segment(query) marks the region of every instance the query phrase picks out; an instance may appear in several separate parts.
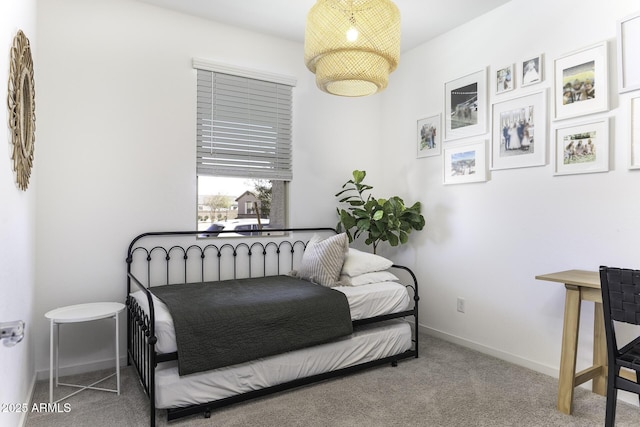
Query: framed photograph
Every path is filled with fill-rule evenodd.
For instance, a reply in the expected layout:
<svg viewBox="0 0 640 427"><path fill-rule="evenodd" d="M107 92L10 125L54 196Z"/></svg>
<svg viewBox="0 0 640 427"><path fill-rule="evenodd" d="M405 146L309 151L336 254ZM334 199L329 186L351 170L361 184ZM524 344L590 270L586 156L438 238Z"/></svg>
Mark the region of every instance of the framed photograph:
<svg viewBox="0 0 640 427"><path fill-rule="evenodd" d="M543 70L542 55L538 55L538 56L527 59L522 62L521 67L522 72L521 77L521 85L523 87L539 83L543 81Z"/></svg>
<svg viewBox="0 0 640 427"><path fill-rule="evenodd" d="M477 182L484 182L487 178L486 155L486 141L478 141L476 142L463 144L449 147L445 147L443 157L444 161L443 168L444 177L443 180L444 184L455 184Z"/></svg>
<svg viewBox="0 0 640 427"><path fill-rule="evenodd" d="M556 128L555 133L555 148L554 175L560 175L603 172L609 171L609 118L604 118L592 122L565 126Z"/></svg>
<svg viewBox="0 0 640 427"><path fill-rule="evenodd" d="M445 83L445 140L449 140L486 133L487 109L487 86L486 69L481 70L458 79Z"/></svg>
<svg viewBox="0 0 640 427"><path fill-rule="evenodd" d="M500 68L495 71L495 82L494 86L496 94L501 94L513 90L515 86L514 76L514 65L512 64L505 67Z"/></svg>
<svg viewBox="0 0 640 427"><path fill-rule="evenodd" d="M630 118L631 130L630 141L629 164L629 169L640 169L640 97L631 98Z"/></svg>
<svg viewBox="0 0 640 427"><path fill-rule="evenodd" d="M441 155L441 115L439 114L433 116L417 120L417 158Z"/></svg>
<svg viewBox="0 0 640 427"><path fill-rule="evenodd" d="M638 53L638 46L640 46L640 12L633 15L628 16L618 22L617 33L618 84L620 93L640 89L640 53Z"/></svg>
<svg viewBox="0 0 640 427"><path fill-rule="evenodd" d="M584 115L608 110L608 104L607 43L603 42L596 45L574 52L555 60L555 80L554 84L555 90L554 99L556 119L562 119Z"/></svg>
<svg viewBox="0 0 640 427"><path fill-rule="evenodd" d="M537 166L544 166L546 162L546 91L536 93L507 100L492 105L492 134L490 155L491 159L491 169L504 169Z"/></svg>

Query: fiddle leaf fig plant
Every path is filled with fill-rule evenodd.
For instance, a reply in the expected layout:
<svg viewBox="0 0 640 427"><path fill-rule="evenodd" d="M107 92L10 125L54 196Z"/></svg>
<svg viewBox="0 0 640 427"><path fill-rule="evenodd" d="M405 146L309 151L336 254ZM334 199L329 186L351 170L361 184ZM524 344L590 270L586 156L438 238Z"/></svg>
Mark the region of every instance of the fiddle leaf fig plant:
<svg viewBox="0 0 640 427"><path fill-rule="evenodd" d="M363 233L366 237L365 244L372 245L374 255L380 242L387 241L392 246L407 243L409 234L413 230L422 230L425 224L425 218L420 214L421 206L420 201L407 208L400 197L394 196L387 199L373 197L370 193L373 187L363 182L366 176L366 171L354 170L352 174L353 178L346 182L335 196L340 197L339 202L348 205L344 208L337 207L339 219L336 229L340 232L346 232L350 243Z"/></svg>

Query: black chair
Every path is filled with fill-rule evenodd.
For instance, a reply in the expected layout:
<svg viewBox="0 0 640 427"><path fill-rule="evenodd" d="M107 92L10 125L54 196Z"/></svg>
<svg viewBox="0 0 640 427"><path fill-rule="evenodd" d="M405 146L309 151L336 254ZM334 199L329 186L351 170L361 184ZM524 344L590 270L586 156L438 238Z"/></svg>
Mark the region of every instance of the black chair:
<svg viewBox="0 0 640 427"><path fill-rule="evenodd" d="M640 270L613 268L601 266L600 271L607 350L608 369L606 411L605 426L610 427L614 426L618 389L638 394L640 400L640 384L620 376L621 366L636 371L636 379L640 379L640 336L618 349L614 321L640 325Z"/></svg>

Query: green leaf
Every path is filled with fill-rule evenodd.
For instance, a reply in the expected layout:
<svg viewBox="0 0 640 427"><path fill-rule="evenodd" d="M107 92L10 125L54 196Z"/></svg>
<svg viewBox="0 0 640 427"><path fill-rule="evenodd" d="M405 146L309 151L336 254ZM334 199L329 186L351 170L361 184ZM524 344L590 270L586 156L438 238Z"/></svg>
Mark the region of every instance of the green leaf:
<svg viewBox="0 0 640 427"><path fill-rule="evenodd" d="M370 229L371 223L369 219L367 218L362 218L357 221L356 225L359 230L365 231Z"/></svg>
<svg viewBox="0 0 640 427"><path fill-rule="evenodd" d="M376 221L378 222L375 222L373 227L372 227L375 231L377 235L384 235L388 230L386 223L385 223L381 221Z"/></svg>
<svg viewBox="0 0 640 427"><path fill-rule="evenodd" d="M366 176L366 171L354 170L352 174L354 179L355 183L361 183L364 179Z"/></svg>
<svg viewBox="0 0 640 427"><path fill-rule="evenodd" d="M353 216L360 218L367 218L369 217L369 213L364 210L360 209L356 210L354 209L352 212Z"/></svg>
<svg viewBox="0 0 640 427"><path fill-rule="evenodd" d="M346 231L352 228L356 225L356 219L346 211L343 208L340 213L340 220L343 225L344 225Z"/></svg>
<svg viewBox="0 0 640 427"><path fill-rule="evenodd" d="M368 199L364 206L364 209L370 212L374 210L378 205L377 201L374 199Z"/></svg>
<svg viewBox="0 0 640 427"><path fill-rule="evenodd" d="M371 190L373 187L370 186L365 184L356 183L355 186L356 190L361 194L362 192Z"/></svg>

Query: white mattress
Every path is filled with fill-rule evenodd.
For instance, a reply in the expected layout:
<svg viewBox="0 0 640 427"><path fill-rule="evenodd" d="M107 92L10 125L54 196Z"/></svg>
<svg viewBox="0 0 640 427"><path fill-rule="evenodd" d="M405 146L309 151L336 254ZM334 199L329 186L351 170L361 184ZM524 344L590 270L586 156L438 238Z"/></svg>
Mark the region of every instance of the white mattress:
<svg viewBox="0 0 640 427"><path fill-rule="evenodd" d="M331 288L344 293L348 299L352 320L368 318L407 310L410 305L410 297L404 285L396 282L381 282L358 286L347 286ZM177 351L174 324L167 307L161 300L153 296L153 301L155 312L155 333L157 338L156 351L160 353L169 353ZM131 294L143 310L148 313L148 302L142 291L137 291Z"/></svg>
<svg viewBox="0 0 640 427"><path fill-rule="evenodd" d="M363 326L351 335L329 343L201 373L180 377L178 373L177 361L160 364L156 370L156 406L161 409L187 406L209 402L238 394L279 384L289 381L399 354L410 349L412 344L410 325L405 321L397 320Z"/></svg>

